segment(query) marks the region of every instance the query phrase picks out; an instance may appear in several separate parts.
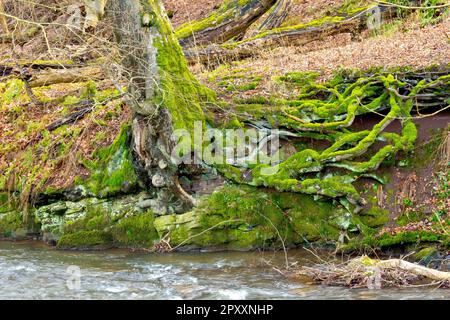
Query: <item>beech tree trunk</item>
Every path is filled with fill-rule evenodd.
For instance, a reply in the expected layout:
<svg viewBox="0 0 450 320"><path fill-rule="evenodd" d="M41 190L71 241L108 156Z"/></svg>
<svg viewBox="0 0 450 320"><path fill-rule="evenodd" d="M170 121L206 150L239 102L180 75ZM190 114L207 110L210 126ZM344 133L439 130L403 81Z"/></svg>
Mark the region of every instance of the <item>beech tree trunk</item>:
<svg viewBox="0 0 450 320"><path fill-rule="evenodd" d="M183 53L164 10L161 0L115 0L110 3L112 11L115 15L117 40L122 53L124 70L129 73L128 79L132 79L128 86L129 102L134 111L132 124L133 138L133 149L137 163L143 178L147 181L149 189L155 191L159 200L158 213L166 213L170 204L178 203L178 209L181 213L196 203L178 184L179 167L170 157L176 142L172 136L174 129L181 129L192 130L195 121L205 122L201 105L204 89L193 76L188 69Z"/></svg>

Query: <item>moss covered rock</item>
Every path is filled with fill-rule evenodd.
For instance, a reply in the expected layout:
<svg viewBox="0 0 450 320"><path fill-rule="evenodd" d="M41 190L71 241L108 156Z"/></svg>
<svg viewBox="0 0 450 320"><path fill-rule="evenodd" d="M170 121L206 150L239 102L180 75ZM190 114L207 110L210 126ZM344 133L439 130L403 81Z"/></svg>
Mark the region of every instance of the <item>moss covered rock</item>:
<svg viewBox="0 0 450 320"><path fill-rule="evenodd" d="M330 241L337 241L342 228L334 221L346 213L342 207L329 201L315 201L311 196L299 194L281 193L244 186L226 186L215 192L203 201L200 206L193 211L180 215L170 215L155 218L155 227L161 237L168 237L172 246L190 246L202 248L214 247L245 250L260 248L279 248L283 246L290 246L311 241L322 243Z"/></svg>

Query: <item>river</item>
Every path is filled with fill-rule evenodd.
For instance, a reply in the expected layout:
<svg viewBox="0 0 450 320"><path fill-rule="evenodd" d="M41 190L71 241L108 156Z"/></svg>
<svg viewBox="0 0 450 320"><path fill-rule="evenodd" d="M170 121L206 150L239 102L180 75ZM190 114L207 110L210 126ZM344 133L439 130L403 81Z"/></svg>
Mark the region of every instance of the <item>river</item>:
<svg viewBox="0 0 450 320"><path fill-rule="evenodd" d="M125 250L113 250L98 252L87 252L59 251L38 243L0 242L0 299L434 299L450 299L450 290L427 288L392 289L372 290L350 289L339 287L330 287L301 283L285 277L274 269L274 265L282 266L284 261L284 253L238 252L150 254L132 252ZM289 251L289 260L301 264L310 263L312 255L304 250Z"/></svg>

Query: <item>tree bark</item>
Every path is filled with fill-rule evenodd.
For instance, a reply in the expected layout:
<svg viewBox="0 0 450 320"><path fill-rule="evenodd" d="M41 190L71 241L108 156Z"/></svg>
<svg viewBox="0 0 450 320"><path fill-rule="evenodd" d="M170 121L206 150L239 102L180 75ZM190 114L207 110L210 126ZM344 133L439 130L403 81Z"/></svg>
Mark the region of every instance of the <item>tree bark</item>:
<svg viewBox="0 0 450 320"><path fill-rule="evenodd" d="M85 30L89 28L95 28L97 25L102 16L104 15L105 11L105 7L107 3L108 0L84 0L85 6L86 15L84 27Z"/></svg>
<svg viewBox="0 0 450 320"><path fill-rule="evenodd" d="M201 104L206 92L189 71L183 53L160 0L113 0L111 7L116 23L116 33L123 60L122 63L131 80L128 86L128 93L129 101L134 111L132 123L133 137L133 149L138 166L150 190L154 190L157 194L160 204L155 210L160 213L165 213L172 208L169 204L179 203L177 210L184 211L194 205L195 201L181 188L178 182L179 167L170 156L176 144L172 134L175 129L193 130L195 120L204 123L204 117Z"/></svg>
<svg viewBox="0 0 450 320"><path fill-rule="evenodd" d="M64 69L49 69L30 76L29 83L31 87L39 87L62 83L70 83L83 82L91 80L101 80L105 78L102 67L97 66L87 67Z"/></svg>
<svg viewBox="0 0 450 320"><path fill-rule="evenodd" d="M291 7L292 5L292 0L278 0L272 11L268 16L261 24L258 29L260 30L258 31L271 30L280 27L288 15Z"/></svg>
<svg viewBox="0 0 450 320"><path fill-rule="evenodd" d="M5 16L1 14L5 13L4 4L3 5L3 0L0 0L0 23L4 33L7 35L9 34L9 31L7 21Z"/></svg>
<svg viewBox="0 0 450 320"><path fill-rule="evenodd" d="M233 38L242 36L245 32L254 22L271 8L275 4L276 0L245 0L243 6L242 1L234 0L227 0L220 8L205 19L183 25L176 31L181 45L185 48L195 45L202 45L214 43L223 43Z"/></svg>
<svg viewBox="0 0 450 320"><path fill-rule="evenodd" d="M382 17L392 15L395 10L391 7L379 5L360 12L341 21L324 23L323 25L306 27L304 26L275 29L271 31L262 32L251 38L235 43L220 46L212 45L200 50L189 49L185 51L187 60L191 63L201 62L199 63L223 62L242 59L250 57L256 54L262 49L266 50L277 47L290 46L299 46L331 36L343 33L348 33L357 34L367 27L367 15L372 13L375 8L379 8Z"/></svg>

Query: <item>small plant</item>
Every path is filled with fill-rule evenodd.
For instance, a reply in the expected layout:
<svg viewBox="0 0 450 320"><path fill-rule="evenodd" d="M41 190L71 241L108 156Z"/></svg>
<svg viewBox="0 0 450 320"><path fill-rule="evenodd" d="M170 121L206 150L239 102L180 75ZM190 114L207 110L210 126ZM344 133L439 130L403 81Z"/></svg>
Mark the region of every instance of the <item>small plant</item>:
<svg viewBox="0 0 450 320"><path fill-rule="evenodd" d="M404 200L403 198L403 205L407 207L412 207L414 203L413 204L413 200L409 198L405 198Z"/></svg>

